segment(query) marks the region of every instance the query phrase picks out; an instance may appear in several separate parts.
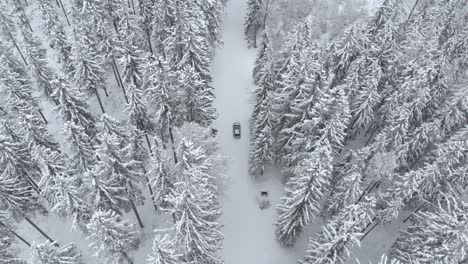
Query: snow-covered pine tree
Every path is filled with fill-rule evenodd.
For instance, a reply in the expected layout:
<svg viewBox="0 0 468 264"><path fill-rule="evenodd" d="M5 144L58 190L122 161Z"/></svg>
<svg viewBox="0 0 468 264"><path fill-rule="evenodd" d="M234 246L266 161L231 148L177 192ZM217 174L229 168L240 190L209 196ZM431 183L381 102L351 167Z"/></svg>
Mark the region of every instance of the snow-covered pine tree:
<svg viewBox="0 0 468 264"><path fill-rule="evenodd" d="M220 33L222 25L222 20L224 13L224 5L222 0L196 0L197 6L200 8L204 15L205 24L206 24L207 37L212 47L213 52L216 45L223 43L222 42L221 35Z"/></svg>
<svg viewBox="0 0 468 264"><path fill-rule="evenodd" d="M0 176L0 208L3 212L7 212L12 215L15 220L20 220L24 218L26 214L38 209L40 207L37 195L35 194L33 189L21 179L18 175L14 175L9 168L4 167L2 163L3 172Z"/></svg>
<svg viewBox="0 0 468 264"><path fill-rule="evenodd" d="M31 125L31 129L35 125L41 127L39 119L42 119L47 125L47 120L40 109L35 98L32 95L32 86L25 69L21 67L10 55L5 53L0 55L0 60L6 67L0 68L0 82L3 83L1 91L8 100L6 105L9 111L18 113L22 117L30 116L32 120L28 120L28 117L22 120Z"/></svg>
<svg viewBox="0 0 468 264"><path fill-rule="evenodd" d="M119 14L118 30L120 35L120 39L123 43L123 56L128 56L128 52L129 50L133 53L140 50L145 50L147 46L144 37L145 34L142 29L139 25L139 17L133 13L131 11L129 8L121 7ZM128 57L127 60L131 60Z"/></svg>
<svg viewBox="0 0 468 264"><path fill-rule="evenodd" d="M72 216L75 220L90 219L89 211L91 209L86 205L83 197L87 194L80 192L80 186L82 181L78 174L68 169L66 163L67 159L60 153L44 149L40 149L34 153L34 160L37 162L42 174L41 179L38 184L41 191L41 195L48 201L51 211L63 217L68 216Z"/></svg>
<svg viewBox="0 0 468 264"><path fill-rule="evenodd" d="M196 1L175 1L174 14L176 19L171 29L172 33L165 41L166 51L166 55L170 64L172 65L173 69L182 70L186 66L192 66L196 72L206 85L211 85L212 79L210 69L210 65L212 54L211 48L207 40L203 17L204 15L199 6L197 6Z"/></svg>
<svg viewBox="0 0 468 264"><path fill-rule="evenodd" d="M320 211L321 203L330 182L332 166L331 168L332 155L330 146L325 139L322 145L316 146L313 152L305 154L305 159L295 169L295 176L288 181L286 189L286 196L282 198L282 204L278 206L279 219L276 224L276 236L279 242L284 246L291 247L304 228L313 220Z"/></svg>
<svg viewBox="0 0 468 264"><path fill-rule="evenodd" d="M13 19L6 8L3 3L1 4L0 5L0 34L4 40L9 40L14 45L16 49L23 61L26 66L27 62L15 38L16 32L16 26L13 20Z"/></svg>
<svg viewBox="0 0 468 264"><path fill-rule="evenodd" d="M91 172L87 175L89 187L92 193L91 200L95 206L104 210L111 209L116 212L133 210L138 220L141 227L143 227L141 220L135 205L141 205L144 199L141 188L145 183L144 176L141 170L142 164L127 155L125 147L129 139L126 133L120 135L120 132L124 132L122 127L118 127L116 123L113 124L112 130L107 129L101 129L106 127L106 122L103 122L98 137L100 143L96 150L99 158L96 165ZM102 120L112 120L112 118L107 117Z"/></svg>
<svg viewBox="0 0 468 264"><path fill-rule="evenodd" d="M31 154L30 150L25 142L19 141L16 142L2 135L0 138L0 164L3 176L9 178L13 179L24 186L30 188L38 193L40 192L37 182L40 177L38 169L36 165L32 160Z"/></svg>
<svg viewBox="0 0 468 264"><path fill-rule="evenodd" d="M350 119L350 115L348 101L348 97L342 86L338 86L324 92L319 90L316 95L317 101L313 107L310 114L312 116L316 116L311 120L305 121L304 131L302 134L309 135L312 140L313 144L317 144L314 142L319 142L326 139L330 142L334 155L339 155L345 143L347 128Z"/></svg>
<svg viewBox="0 0 468 264"><path fill-rule="evenodd" d="M75 170L79 173L84 173L91 169L96 162L95 153L95 149L93 140L87 133L84 127L71 121L65 121L64 127L62 131L63 135L66 140L66 146L67 152L70 155L69 164L70 169Z"/></svg>
<svg viewBox="0 0 468 264"><path fill-rule="evenodd" d="M13 0L12 2L13 6L12 4L13 9L12 12L17 18L19 22L20 27L25 28L26 28L30 31L33 32L33 30L30 23L25 11L24 4L21 0Z"/></svg>
<svg viewBox="0 0 468 264"><path fill-rule="evenodd" d="M14 252L16 251L11 247L14 242L14 239L11 231L8 226L4 225L3 221L3 217L1 217L0 220L2 220L0 223L0 264L26 264L26 262L22 261L18 256L18 252Z"/></svg>
<svg viewBox="0 0 468 264"><path fill-rule="evenodd" d="M267 91L262 100L259 108L252 125L253 126L252 137L252 145L249 158L249 173L252 175L263 175L264 169L274 164L275 159L273 130L274 130L275 119L272 104L273 96L271 91Z"/></svg>
<svg viewBox="0 0 468 264"><path fill-rule="evenodd" d="M146 44L150 53L150 54L154 54L154 51L152 41L151 42L152 38L151 32L153 32L154 13L153 6L155 5L155 1L149 0L140 0L142 1L138 1L138 5L139 15L138 22L139 26L146 36Z"/></svg>
<svg viewBox="0 0 468 264"><path fill-rule="evenodd" d="M92 240L90 247L96 250L96 254L106 257L108 263L124 263L133 264L133 262L127 254L127 251L136 247L137 247L140 242L140 235L135 226L127 221L126 220L122 220L120 216L111 210L97 210L93 215L87 227L89 231L88 239Z"/></svg>
<svg viewBox="0 0 468 264"><path fill-rule="evenodd" d="M326 225L322 227L322 231L315 237L310 239L306 253L303 259L298 262L304 264L344 264L349 260L351 253L350 248L354 246L360 246L359 237L362 235L360 231L370 219L372 212L371 208L375 205L375 200L371 200L347 206L334 218L328 221Z"/></svg>
<svg viewBox="0 0 468 264"><path fill-rule="evenodd" d="M223 263L217 254L221 248L222 238L222 234L220 231L221 226L217 221L221 213L219 206L213 193L209 191L206 180L198 179L200 183L195 183L193 177L200 177L193 174L201 174L194 169L186 170L184 177L188 178L192 177L190 180L186 179L185 182L179 182L175 184L175 192L168 197L174 208L168 211L176 216L176 221L170 235L174 237L177 248L183 252L182 260L185 262L210 263Z"/></svg>
<svg viewBox="0 0 468 264"><path fill-rule="evenodd" d="M98 126L99 135L114 135L118 141L119 142L118 146L122 147L122 148L127 145L129 139L128 136L128 132L129 130L125 127L125 123L122 122L111 116L107 114L102 114Z"/></svg>
<svg viewBox="0 0 468 264"><path fill-rule="evenodd" d="M127 104L129 104L129 98L128 100L130 90L135 89L141 89L142 85L142 77L140 69L142 63L141 54L142 53L138 48L136 44L137 41L133 39L135 32L128 36L122 36L123 40L121 51L121 57L119 61L123 68L123 79L122 77L123 84L126 88L126 91L124 88L124 96L126 100ZM127 25L130 21L125 22L122 18L122 24ZM132 29L128 29L124 32L130 31Z"/></svg>
<svg viewBox="0 0 468 264"><path fill-rule="evenodd" d="M218 195L219 195L218 188L222 187L224 183L224 178L226 157L222 155L218 137L213 135L211 128L205 127L195 123L186 123L179 127L176 132L176 142L180 142L184 140L189 139L194 144L195 148L199 148L203 150L203 159L199 160L200 167L207 178L212 185L212 191Z"/></svg>
<svg viewBox="0 0 468 264"><path fill-rule="evenodd" d="M26 74L21 67L19 68L14 67L20 65L14 61L2 55L0 61L5 62L7 66L13 66L11 67L5 67L0 69L0 82L3 83L0 90L4 94L5 100L5 108L9 113L9 117L13 122L11 128L15 128L16 131L20 131L23 133L18 133L17 135L28 144L28 147L33 148L40 146L54 150L59 150L59 145L50 137L45 124L46 120L32 95L31 86ZM26 76L24 78L20 76Z"/></svg>
<svg viewBox="0 0 468 264"><path fill-rule="evenodd" d="M267 7L269 0L249 0L247 3L247 14L245 18L244 25L244 33L248 43L249 47L257 48L257 39L259 34L264 30L266 23Z"/></svg>
<svg viewBox="0 0 468 264"><path fill-rule="evenodd" d="M167 63L161 57L155 58L150 57L149 61L145 65L145 86L150 104L156 105L155 121L156 125L156 133L163 143L171 141L174 146L173 128L180 125L183 121L183 115L179 106L182 105L182 94L176 87L176 80Z"/></svg>
<svg viewBox="0 0 468 264"><path fill-rule="evenodd" d="M413 215L412 222L406 231L402 231L390 250L390 256L402 262L421 263L463 263L466 257L467 244L468 238L468 215L467 213L468 205L457 197L450 196L446 196L442 194L441 199L428 210L422 210Z"/></svg>
<svg viewBox="0 0 468 264"><path fill-rule="evenodd" d="M173 11L175 2L174 0L168 0L166 1L156 1L153 3L152 14L153 12L152 30L152 34L154 46L154 51L152 55L156 55L157 54L163 58L168 59L166 52L166 48L163 42L172 34L171 29L174 23L175 19Z"/></svg>
<svg viewBox="0 0 468 264"><path fill-rule="evenodd" d="M127 92L129 99L129 103L125 111L129 114L129 118L128 122L138 130L142 132L146 138L146 142L150 151L152 147L149 138L148 134L153 134L156 126L154 122L148 113L148 108L149 110L147 99L144 91L140 88L138 88L132 84L127 86Z"/></svg>
<svg viewBox="0 0 468 264"><path fill-rule="evenodd" d="M22 29L21 31L25 48L25 54L28 64L28 68L37 85L39 89L46 98L53 101L58 104L55 97L54 99L52 95L54 92L53 87L51 81L54 77L54 72L48 65L46 58L46 50L42 46L41 41L37 37L33 36L31 32Z"/></svg>
<svg viewBox="0 0 468 264"><path fill-rule="evenodd" d="M181 264L182 254L177 251L177 250L173 248L174 243L172 238L167 235L162 236L156 235L153 241L152 251L148 259L147 264Z"/></svg>
<svg viewBox="0 0 468 264"><path fill-rule="evenodd" d="M58 62L62 64L62 67L66 73L72 72L71 63L71 46L68 39L63 26L61 23L57 12L52 1L53 0L38 0L37 3L41 11L41 15L43 20L43 25L42 25L49 40L49 45L59 53Z"/></svg>
<svg viewBox="0 0 468 264"><path fill-rule="evenodd" d="M78 86L81 92L90 94L94 94L97 98L102 112L105 113L104 107L101 98L99 94L99 90L103 89L107 95L106 86L106 82L104 76L105 73L102 64L102 57L93 50L95 49L83 40L77 40L73 42L72 51L72 61L73 71L70 73L73 80Z"/></svg>
<svg viewBox="0 0 468 264"><path fill-rule="evenodd" d="M70 84L66 79L62 77L58 77L52 81L54 87L55 93L53 96L58 99L59 105L56 109L58 110L60 116L64 122L71 122L76 125L82 127L86 133L89 137L94 138L96 134L96 122L95 118L89 109L89 105L82 96L78 93L77 89Z"/></svg>
<svg viewBox="0 0 468 264"><path fill-rule="evenodd" d="M85 264L80 251L75 245L71 243L59 248L58 249L57 245L47 241L40 244L32 244L31 260L33 263L42 264L55 264L59 263L76 264Z"/></svg>
<svg viewBox="0 0 468 264"><path fill-rule="evenodd" d="M457 190L468 183L466 175L468 168L464 165L464 161L467 157L468 141L466 140L468 135L468 127L465 126L443 143L438 145L432 157L428 160L416 170L411 170L397 177L393 185L384 194L386 206L379 212L379 219L383 222L389 222L397 218L403 207L410 205L412 207L419 206L417 210L423 209L427 201L434 202L439 198L439 194L443 193L447 195L460 196Z"/></svg>
<svg viewBox="0 0 468 264"><path fill-rule="evenodd" d="M204 80L200 78L200 76L192 66L186 66L181 72L178 81L184 92L184 99L186 120L189 122L194 122L204 126L210 126L217 116L215 107L214 106L214 102L213 87Z"/></svg>
<svg viewBox="0 0 468 264"><path fill-rule="evenodd" d="M216 196L217 192L217 188L213 183L213 177L210 164L210 158L205 155L206 153L202 147L196 146L189 138L180 138L178 142L178 146L177 150L179 162L176 167L174 172L177 176L177 181L174 185L174 190L168 195L167 199L171 207L164 210L173 215L175 222L174 226L168 230L159 230L168 234L171 238L169 247L181 253L181 261L188 263L194 262L199 263L210 263L214 264L223 262L218 255L218 251L221 249L222 235L220 231L221 226L217 221L221 214L220 207Z"/></svg>
<svg viewBox="0 0 468 264"><path fill-rule="evenodd" d="M175 181L174 176L170 169L169 165L172 162L168 156L161 148L161 143L159 143L154 145L153 152L153 156L151 160L151 166L149 171L147 175L154 190L154 194L152 198L154 203L158 209L167 209L173 205L170 205L168 200L169 196L174 190L174 185ZM160 142L156 137L154 142Z"/></svg>
<svg viewBox="0 0 468 264"><path fill-rule="evenodd" d="M267 29L265 29L262 34L261 47L257 55L253 72L252 71L255 84L262 86L261 80L264 80L267 74L272 74L274 77L274 73L272 65L274 65L274 52L272 48L272 44L270 41L270 37Z"/></svg>

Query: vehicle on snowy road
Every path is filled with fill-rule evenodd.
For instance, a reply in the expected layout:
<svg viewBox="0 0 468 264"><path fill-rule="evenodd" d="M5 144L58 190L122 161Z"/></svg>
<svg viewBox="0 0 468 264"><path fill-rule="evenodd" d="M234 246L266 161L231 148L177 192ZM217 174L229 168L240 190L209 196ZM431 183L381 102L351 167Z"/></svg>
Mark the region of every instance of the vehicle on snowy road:
<svg viewBox="0 0 468 264"><path fill-rule="evenodd" d="M239 138L241 135L241 126L239 122L235 122L233 125L233 136L237 138Z"/></svg>

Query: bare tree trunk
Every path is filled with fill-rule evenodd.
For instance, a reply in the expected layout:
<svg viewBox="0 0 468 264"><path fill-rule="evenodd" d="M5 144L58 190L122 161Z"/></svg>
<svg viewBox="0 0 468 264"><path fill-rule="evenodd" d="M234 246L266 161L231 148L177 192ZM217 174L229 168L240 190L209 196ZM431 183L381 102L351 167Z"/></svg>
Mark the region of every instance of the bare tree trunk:
<svg viewBox="0 0 468 264"><path fill-rule="evenodd" d="M120 82L120 85L122 89L122 93L123 92L126 103L128 104L129 102L124 86L118 69L117 65L115 61L115 59L112 55L112 60L115 70L115 71L117 74L118 81Z"/></svg>
<svg viewBox="0 0 468 264"><path fill-rule="evenodd" d="M13 234L13 235L19 239L28 246L31 247L31 244L28 242L22 237L13 230L6 225L2 222L0 220L0 225L7 229L8 229L9 232Z"/></svg>
<svg viewBox="0 0 468 264"><path fill-rule="evenodd" d="M169 127L169 132L172 145L173 153L174 161L176 165L178 162L177 156L176 154L175 145L172 129L173 128Z"/></svg>
<svg viewBox="0 0 468 264"><path fill-rule="evenodd" d="M119 87L121 87L119 79L118 79L116 71L113 63L111 63L111 67L114 74L115 79L118 86Z"/></svg>
<svg viewBox="0 0 468 264"><path fill-rule="evenodd" d="M97 90L98 89L93 89L98 100L100 107L102 111L102 113L106 113L105 112L101 99Z"/></svg>
<svg viewBox="0 0 468 264"><path fill-rule="evenodd" d="M148 177L147 176L147 172L144 166L142 167L148 187L150 193L151 199L152 200L155 211L158 212L158 209L154 201L154 193L152 188Z"/></svg>
<svg viewBox="0 0 468 264"><path fill-rule="evenodd" d="M151 144L147 133L145 133L145 136L149 150L151 156L153 156L153 153Z"/></svg>
<svg viewBox="0 0 468 264"><path fill-rule="evenodd" d="M44 115L40 109L38 109L38 112L42 118L46 125L47 123L48 125L48 122Z"/></svg>
<svg viewBox="0 0 468 264"><path fill-rule="evenodd" d="M107 91L107 89L104 85L103 89L105 93L106 97L110 96L109 95Z"/></svg>
<svg viewBox="0 0 468 264"><path fill-rule="evenodd" d="M25 215L24 214L24 219L29 223L40 233L52 243L58 246L58 243L50 237L40 228L34 223Z"/></svg>
<svg viewBox="0 0 468 264"><path fill-rule="evenodd" d="M58 0L60 4L59 7L60 5L63 12L67 22L68 26L69 26L71 25L69 20L68 17L67 13L63 5L63 4L62 0Z"/></svg>
<svg viewBox="0 0 468 264"><path fill-rule="evenodd" d="M124 257L130 264L135 264L133 262L129 257L125 251L123 251L121 252Z"/></svg>
<svg viewBox="0 0 468 264"><path fill-rule="evenodd" d="M20 49L15 40L12 34L10 33L12 32L8 32L9 36L20 55L22 59L26 66L28 66L28 64Z"/></svg>
<svg viewBox="0 0 468 264"><path fill-rule="evenodd" d="M135 215L138 221L140 228L143 228L144 226L139 214L137 209L133 201L134 200L130 200L131 205Z"/></svg>
<svg viewBox="0 0 468 264"><path fill-rule="evenodd" d="M151 41L149 29L147 28L144 30L146 31L147 39L149 47L149 50L151 54L153 54L153 50Z"/></svg>
<svg viewBox="0 0 468 264"><path fill-rule="evenodd" d="M375 227L380 223L378 222L373 226L372 227L372 228L367 231L360 239L361 242L365 237L367 237L368 234L371 233L372 230L376 228Z"/></svg>
<svg viewBox="0 0 468 264"><path fill-rule="evenodd" d="M133 0L130 0L131 2L133 12L134 16L136 14L134 2Z"/></svg>

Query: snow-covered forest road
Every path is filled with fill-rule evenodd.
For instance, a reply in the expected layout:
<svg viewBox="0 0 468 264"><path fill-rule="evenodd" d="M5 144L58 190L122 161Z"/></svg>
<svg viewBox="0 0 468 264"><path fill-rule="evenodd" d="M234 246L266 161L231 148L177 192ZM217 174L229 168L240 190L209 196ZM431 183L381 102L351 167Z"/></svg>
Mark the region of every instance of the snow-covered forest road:
<svg viewBox="0 0 468 264"><path fill-rule="evenodd" d="M253 180L248 173L249 135L249 120L252 108L252 99L254 88L252 72L256 54L254 49L248 49L243 33L243 22L246 6L246 0L232 0L227 3L223 35L224 45L216 51L216 56L212 65L216 98L216 106L219 116L215 124L218 130L223 153L229 157L227 175L230 181L222 199L223 211L222 222L224 226L223 232L225 237L224 246L224 259L226 264L274 264L295 263L304 251L304 241L298 241L297 250L281 248L276 241L274 231L274 222L276 218L275 206L278 202L282 192L281 182L267 173L265 176L266 180ZM260 210L255 197L262 190L269 191L272 201L272 207L265 210ZM240 139L233 138L232 129L233 122L241 122L242 134Z"/></svg>

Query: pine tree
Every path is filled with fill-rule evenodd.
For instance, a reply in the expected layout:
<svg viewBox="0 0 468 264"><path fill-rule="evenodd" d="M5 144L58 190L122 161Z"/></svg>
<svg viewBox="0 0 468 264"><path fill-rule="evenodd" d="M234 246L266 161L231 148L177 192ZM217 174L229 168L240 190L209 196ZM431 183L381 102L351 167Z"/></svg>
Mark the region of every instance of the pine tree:
<svg viewBox="0 0 468 264"><path fill-rule="evenodd" d="M265 85L265 81L261 82L262 80L269 79L265 76L269 76L266 74L272 74L274 77L274 68L272 65L275 59L274 57L274 53L270 39L269 32L268 34L268 29L265 29L262 34L261 48L258 53L255 63L255 66L253 70L253 76L255 84L261 86Z"/></svg>
<svg viewBox="0 0 468 264"><path fill-rule="evenodd" d="M268 92L262 100L262 104L255 117L253 128L253 133L252 137L253 145L250 153L249 162L249 173L252 175L263 174L265 168L273 164L275 159L273 131L275 122L272 106L272 98L271 92Z"/></svg>
<svg viewBox="0 0 468 264"><path fill-rule="evenodd" d="M413 222L406 231L401 231L399 236L390 251L390 256L403 262L420 263L462 263L466 255L466 247L468 239L467 220L468 222L467 208L467 204L455 197L442 195L442 198L435 204L432 209L420 211L414 215Z"/></svg>
<svg viewBox="0 0 468 264"><path fill-rule="evenodd" d="M55 264L59 263L76 264L83 264L85 263L78 249L75 245L71 243L59 248L52 243L46 241L46 242L39 244L32 244L32 256L31 260L35 263L42 264Z"/></svg>
<svg viewBox="0 0 468 264"><path fill-rule="evenodd" d="M174 0L169 0L167 1L154 1L152 10L153 16L153 20L151 25L153 30L152 31L152 35L154 39L154 50L153 54L158 54L167 60L166 48L163 42L168 38L171 33L172 35L171 28L174 23L175 19L173 11L174 9Z"/></svg>
<svg viewBox="0 0 468 264"><path fill-rule="evenodd" d="M0 6L0 34L3 38L4 39L8 39L15 47L17 51L21 57L25 65L27 65L27 62L20 48L19 47L15 38L16 31L16 27L12 17L11 16L8 12L3 4L1 5Z"/></svg>
<svg viewBox="0 0 468 264"><path fill-rule="evenodd" d="M37 196L32 189L21 180L11 175L8 169L4 169L2 174L0 176L0 209L5 212L7 212L12 215L14 219L19 220L23 219L26 215L26 214L39 208L39 204Z"/></svg>
<svg viewBox="0 0 468 264"><path fill-rule="evenodd" d="M332 157L331 156L331 150L329 145L321 145L316 147L312 153L306 155L306 157L295 170L296 175L289 180L286 189L286 196L282 198L282 204L278 206L279 219L277 223L276 236L280 243L284 246L291 247L306 225L312 221L320 211L321 202L330 182L331 166Z"/></svg>
<svg viewBox="0 0 468 264"><path fill-rule="evenodd" d="M3 174L4 177L11 178L18 182L18 184L23 184L23 186L31 188L39 194L40 190L37 184L37 181L39 177L39 172L36 165L32 160L30 149L28 147L25 143L20 141L16 142L5 137L1 136L0 139L0 164L2 168Z"/></svg>
<svg viewBox="0 0 468 264"><path fill-rule="evenodd" d="M268 0L249 0L247 4L247 13L244 24L244 33L247 39L249 47L257 48L257 37L262 30L264 30L266 23L265 19L267 14L265 13L267 12L266 7Z"/></svg>
<svg viewBox="0 0 468 264"><path fill-rule="evenodd" d="M172 240L169 236L165 235L161 237L160 235L156 235L153 241L152 253L151 253L147 262L149 264L177 264L181 263L182 254L178 253L174 248L172 248L174 242Z"/></svg>
<svg viewBox="0 0 468 264"><path fill-rule="evenodd" d="M94 156L95 149L93 139L88 135L83 127L77 124L72 121L66 121L62 132L66 140L66 145L67 153L70 153L69 165L71 169L75 170L80 173L84 173L92 168L92 166L96 163L95 154Z"/></svg>
<svg viewBox="0 0 468 264"><path fill-rule="evenodd" d="M222 25L222 20L224 13L224 6L222 0L213 0L215 1L207 0L197 0L196 2L198 6L202 11L204 13L207 31L207 37L211 43L212 49L218 44L222 43L221 35L220 33Z"/></svg>
<svg viewBox="0 0 468 264"><path fill-rule="evenodd" d="M39 0L38 3L43 21L43 27L48 38L50 46L56 50L59 55L58 60L62 65L65 72L68 73L72 71L71 64L71 46L67 37L63 26L60 21L58 14L53 5L52 0Z"/></svg>
<svg viewBox="0 0 468 264"><path fill-rule="evenodd" d="M124 134L119 135L119 132L111 132L121 130L123 130L114 123L113 130L102 129L98 136L100 143L97 149L98 161L92 172L88 174L89 180L94 185L89 187L92 191L92 201L98 208L107 209L111 209L117 212L124 210L126 211L133 210L142 228L143 226L135 205L143 204L143 198L141 187L144 182L144 177L141 171L142 164L128 156L122 142L128 143L128 136ZM103 118L103 120L111 120L111 118ZM103 123L105 128L106 122Z"/></svg>
<svg viewBox="0 0 468 264"><path fill-rule="evenodd" d="M56 213L61 216L67 216L71 215L77 218L81 218L86 217L89 209L83 199L83 193L80 192L80 188L81 180L78 175L66 167L66 158L62 154L45 149L41 149L34 154L34 160L37 162L42 174L41 180L39 181L38 185L41 190L41 194L48 202L52 212Z"/></svg>
<svg viewBox="0 0 468 264"><path fill-rule="evenodd" d="M165 61L160 58L152 58L145 66L145 85L150 103L156 105L155 121L156 125L156 133L163 142L168 142L167 135L169 135L171 143L174 145L173 134L173 128L181 124L183 116L178 106L182 104L181 93L180 91L176 89L176 82L174 74L173 74Z"/></svg>
<svg viewBox="0 0 468 264"><path fill-rule="evenodd" d="M166 55L174 69L181 70L186 66L192 66L195 71L206 84L210 85L212 81L212 77L210 71L210 65L212 53L206 37L204 25L203 14L199 7L197 6L195 1L188 2L186 1L175 1L174 10L174 15L176 19L171 29L172 33L165 41L164 43L166 47Z"/></svg>
<svg viewBox="0 0 468 264"><path fill-rule="evenodd" d="M154 195L152 198L154 203L158 208L163 209L170 207L168 199L169 195L174 191L174 182L175 180L169 166L168 166L171 162L169 157L162 152L160 144L157 144L153 149L153 156L151 160L151 167L149 172L147 176L150 180L151 186L155 189Z"/></svg>
<svg viewBox="0 0 468 264"><path fill-rule="evenodd" d="M25 51L26 58L28 62L28 67L31 74L35 80L39 89L46 98L53 101L57 102L55 98L51 95L54 93L53 87L51 81L54 77L54 73L51 68L47 65L46 56L46 50L43 48L39 39L33 36L30 32L23 29L22 32L23 39L25 46Z"/></svg>
<svg viewBox="0 0 468 264"><path fill-rule="evenodd" d="M373 206L376 202L371 200L371 201L348 206L343 209L338 216L328 222L322 229L318 236L310 239L305 257L298 262L302 264L342 264L347 263L351 255L350 248L354 246L360 246L359 238L361 235L360 230L365 223L371 219L372 211L368 208Z"/></svg>
<svg viewBox="0 0 468 264"><path fill-rule="evenodd" d="M207 263L223 263L217 254L221 247L222 235L220 231L221 226L217 221L221 213L219 204L216 198L216 187L212 183L212 176L206 169L207 160L202 147L197 147L188 139L182 139L179 143L177 152L180 160L176 167L176 172L178 176L178 180L174 185L174 192L169 194L168 201L173 206L166 211L174 215L175 225L168 232L174 239L171 244L177 250L182 253L182 261L186 262Z"/></svg>
<svg viewBox="0 0 468 264"><path fill-rule="evenodd" d="M214 101L213 88L204 80L200 78L199 74L197 74L194 68L190 66L186 66L182 71L178 81L184 92L184 97L186 120L189 122L195 122L204 126L210 126L217 116L215 107L214 106Z"/></svg>
<svg viewBox="0 0 468 264"><path fill-rule="evenodd" d="M149 0L141 0L143 1L138 1L139 17L139 23L138 23L143 31L145 32L147 45L150 54L154 54L154 51L152 41L151 42L152 37L151 32L153 31L153 27L154 17L153 7L155 4L153 1Z"/></svg>
<svg viewBox="0 0 468 264"><path fill-rule="evenodd" d="M84 92L90 94L95 94L98 100L102 112L105 113L105 111L99 94L99 90L102 89L106 92L106 82L104 78L104 71L102 67L102 57L95 52L92 47L87 44L82 40L78 40L73 44L72 51L72 59L73 71L70 73L74 81L78 86L81 92Z"/></svg>
<svg viewBox="0 0 468 264"><path fill-rule="evenodd" d="M348 97L342 87L338 86L329 90L325 93L319 90L316 95L317 101L311 110L311 116L316 116L310 120L306 120L303 134L308 135L312 139L312 143L307 144L320 144L320 142L326 139L332 145L333 152L337 157L343 148L344 147L348 123L350 119L350 116L348 104Z"/></svg>
<svg viewBox="0 0 468 264"><path fill-rule="evenodd" d="M24 264L26 263L18 258L18 253L14 251L11 247L11 246L14 242L12 234L8 227L3 225L3 220L0 224L0 264Z"/></svg>
<svg viewBox="0 0 468 264"><path fill-rule="evenodd" d="M13 14L15 14L19 22L20 27L26 28L32 32L33 32L33 30L30 23L28 18L26 15L25 9L21 0L14 0L12 1L13 7Z"/></svg>
<svg viewBox="0 0 468 264"><path fill-rule="evenodd" d="M6 106L12 112L18 113L20 117L24 118L24 122L29 123L31 128L35 126L42 128L44 127L38 119L42 119L45 124L48 124L47 120L40 109L35 98L32 95L32 85L25 70L23 68L14 66L19 66L11 57L6 54L2 54L0 57L0 61L11 67L6 67L0 68L0 81L3 85L1 90L8 99ZM28 119L24 117L28 115ZM45 136L48 133L44 133Z"/></svg>
<svg viewBox="0 0 468 264"><path fill-rule="evenodd" d="M182 259L187 262L222 263L220 259L216 254L221 248L222 233L218 230L222 227L216 221L219 217L221 213L219 208L214 201L215 197L207 191L200 190L200 191L193 190L193 186L189 187L187 182L176 183L177 191L169 198L174 205L173 209L168 211L176 216L176 222L170 235L175 236L175 240L181 251L184 252ZM205 188L202 186L198 185L198 188Z"/></svg>
<svg viewBox="0 0 468 264"><path fill-rule="evenodd" d="M135 226L127 221L122 220L116 213L111 210L97 210L93 215L87 227L89 231L88 239L93 241L89 246L96 250L96 254L107 257L108 263L128 263L133 264L133 262L127 254L127 251L136 247L137 247L140 242L139 234Z"/></svg>
<svg viewBox="0 0 468 264"><path fill-rule="evenodd" d="M64 122L70 122L78 126L82 127L86 134L91 138L95 137L96 133L96 129L95 125L96 121L95 118L89 109L89 104L85 100L78 92L75 87L71 86L67 81L67 80L61 77L58 77L52 81L55 91L56 92L52 95L58 99L59 105L57 108L60 116Z"/></svg>
<svg viewBox="0 0 468 264"><path fill-rule="evenodd" d="M99 208L106 209L111 209L118 212L122 209L126 211L130 210L132 202L140 203L143 198L139 189L133 187L132 182L137 183L141 182L142 175L138 170L138 162L124 160L125 157L120 147L116 136L103 134L99 137L100 145L98 146L97 153L100 159L92 172L88 174L89 180L93 186L89 187L93 192L91 201Z"/></svg>

